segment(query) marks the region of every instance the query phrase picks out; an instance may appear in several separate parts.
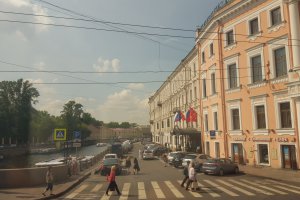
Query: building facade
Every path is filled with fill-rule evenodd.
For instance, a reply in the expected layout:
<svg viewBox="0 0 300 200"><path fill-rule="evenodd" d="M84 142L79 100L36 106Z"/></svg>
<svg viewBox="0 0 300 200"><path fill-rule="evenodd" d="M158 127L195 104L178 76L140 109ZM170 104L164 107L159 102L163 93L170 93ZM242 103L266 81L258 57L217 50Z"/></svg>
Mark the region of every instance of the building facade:
<svg viewBox="0 0 300 200"><path fill-rule="evenodd" d="M202 27L197 30L197 44L199 57L201 105L202 124L200 126L203 133L203 145L206 153L214 157L229 157L236 162L242 164L269 166L276 168L299 168L299 104L299 97L300 93L299 86L300 33L299 18L299 1L293 0L288 1L282 0L232 0L226 2L214 12Z"/></svg>
<svg viewBox="0 0 300 200"><path fill-rule="evenodd" d="M201 133L201 151L214 157L227 157L240 164L258 165L276 168L299 169L300 165L300 59L300 18L299 14L300 6L299 0L225 0L220 3L203 24L196 32L196 46L169 77L156 93L149 99L151 131L155 142L163 144L168 142L173 147L177 136L176 130L194 128ZM181 119L178 122L177 111L187 112L189 107L193 107L197 113L197 122L190 125ZM193 67L197 77L189 77L186 69ZM179 135L179 144L183 144L185 139L184 135ZM191 89L191 95L193 100L189 102Z"/></svg>
<svg viewBox="0 0 300 200"><path fill-rule="evenodd" d="M198 65L198 56L196 47L194 47L171 74L154 95L149 98L150 116L150 123L152 136L152 140L173 150L186 150L190 151L195 150L200 144L201 136L200 138L199 119L198 115L199 111L199 81L198 79L199 75L197 67Z"/></svg>

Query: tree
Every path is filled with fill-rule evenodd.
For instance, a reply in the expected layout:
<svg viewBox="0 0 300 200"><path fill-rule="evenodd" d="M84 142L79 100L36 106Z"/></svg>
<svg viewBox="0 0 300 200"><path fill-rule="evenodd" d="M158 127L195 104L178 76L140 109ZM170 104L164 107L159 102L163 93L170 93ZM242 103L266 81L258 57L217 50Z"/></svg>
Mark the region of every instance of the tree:
<svg viewBox="0 0 300 200"><path fill-rule="evenodd" d="M29 135L30 127L31 116L32 104L36 104L37 100L36 98L40 95L36 88L32 87L32 83L28 81L23 81L23 79L20 79L16 81L4 81L0 82L0 119L1 137L10 137L21 142L27 143Z"/></svg>
<svg viewBox="0 0 300 200"><path fill-rule="evenodd" d="M61 111L61 116L64 121L65 122L68 134L67 135L68 139L72 139L72 134L75 130L79 130L81 123L82 116L84 112L83 111L83 107L81 104L77 103L74 101L70 101L63 106L63 111Z"/></svg>

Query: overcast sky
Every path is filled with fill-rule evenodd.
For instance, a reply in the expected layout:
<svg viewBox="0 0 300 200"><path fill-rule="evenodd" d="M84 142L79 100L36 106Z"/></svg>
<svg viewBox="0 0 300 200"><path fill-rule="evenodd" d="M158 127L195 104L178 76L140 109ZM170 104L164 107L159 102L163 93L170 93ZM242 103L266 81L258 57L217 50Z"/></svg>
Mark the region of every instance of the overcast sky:
<svg viewBox="0 0 300 200"><path fill-rule="evenodd" d="M178 65L195 44L195 31L186 31L158 29L136 26L121 25L126 24L194 30L201 25L214 8L222 0L0 0L0 80L7 80L14 81L21 78L32 81L40 93L39 102L34 106L39 110L44 110L53 115L59 116L64 104L71 100L82 104L85 112L91 113L93 117L106 123L111 121L144 124L149 124L149 113L148 98L160 87L163 82ZM140 35L136 33L175 35L182 37L175 37L151 35ZM43 17L36 15L58 16L66 18ZM86 19L86 21L66 19L67 18ZM51 26L42 24L55 24L64 26ZM12 21L27 22L25 23L17 23ZM4 72L10 70L15 72Z"/></svg>

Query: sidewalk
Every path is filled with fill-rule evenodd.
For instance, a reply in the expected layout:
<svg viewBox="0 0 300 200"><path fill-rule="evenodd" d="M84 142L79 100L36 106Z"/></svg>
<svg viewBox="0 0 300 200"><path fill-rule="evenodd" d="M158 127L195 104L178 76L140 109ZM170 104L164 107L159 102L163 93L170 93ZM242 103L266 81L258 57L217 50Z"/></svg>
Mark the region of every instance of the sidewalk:
<svg viewBox="0 0 300 200"><path fill-rule="evenodd" d="M23 199L34 200L38 200L55 199L64 194L79 184L93 173L95 169L100 164L96 163L94 166L79 173L78 175L74 175L69 178L64 182L60 183L54 185L53 191L54 195L50 196L49 195L49 191L47 192L47 196L43 197L42 193L45 189L46 185L45 186L41 186L28 188L10 188L8 189L4 188L4 189L0 188L0 199L19 200Z"/></svg>
<svg viewBox="0 0 300 200"><path fill-rule="evenodd" d="M276 180L288 181L291 182L300 183L300 170L279 169L274 169L274 168L258 166L256 167L244 165L239 165L240 172L242 172L246 174L262 177L268 178Z"/></svg>

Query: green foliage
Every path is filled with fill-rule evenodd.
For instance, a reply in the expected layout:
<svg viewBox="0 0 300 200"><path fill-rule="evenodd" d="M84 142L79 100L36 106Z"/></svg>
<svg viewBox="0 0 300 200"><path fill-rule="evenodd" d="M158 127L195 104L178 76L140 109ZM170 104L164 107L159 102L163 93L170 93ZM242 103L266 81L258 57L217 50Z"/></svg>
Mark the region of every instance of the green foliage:
<svg viewBox="0 0 300 200"><path fill-rule="evenodd" d="M22 143L27 143L29 135L30 127L31 116L32 104L35 104L37 102L36 98L40 95L36 88L32 87L32 84L27 81L23 81L23 79L20 79L16 81L4 81L0 82L0 131L0 137L10 137Z"/></svg>

